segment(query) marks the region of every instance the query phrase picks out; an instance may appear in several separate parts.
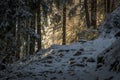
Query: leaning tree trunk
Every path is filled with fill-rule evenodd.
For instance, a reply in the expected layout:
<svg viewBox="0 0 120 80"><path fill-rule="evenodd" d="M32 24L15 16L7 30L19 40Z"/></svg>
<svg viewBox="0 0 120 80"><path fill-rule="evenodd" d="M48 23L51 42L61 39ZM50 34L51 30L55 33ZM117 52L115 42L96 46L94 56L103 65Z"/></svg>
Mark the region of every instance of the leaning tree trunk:
<svg viewBox="0 0 120 80"><path fill-rule="evenodd" d="M103 64L104 67L105 65L109 66L109 70L111 71L115 71L120 72L120 3L117 8L116 7L116 11L115 9L111 14L108 19L106 19L103 25L102 24L103 28L101 30L103 34L100 34L105 37L110 37L108 38L113 37L115 40L111 46L103 51L98 57L97 60L98 67L100 65L98 64Z"/></svg>

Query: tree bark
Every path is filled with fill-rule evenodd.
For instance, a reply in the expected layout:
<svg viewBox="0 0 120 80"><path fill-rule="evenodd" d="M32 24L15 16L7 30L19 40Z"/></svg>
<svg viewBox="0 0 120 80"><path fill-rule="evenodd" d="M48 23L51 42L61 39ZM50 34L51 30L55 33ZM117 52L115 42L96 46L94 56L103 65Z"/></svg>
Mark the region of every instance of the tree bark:
<svg viewBox="0 0 120 80"><path fill-rule="evenodd" d="M30 41L30 54L31 54L35 53L35 37L32 35L31 34ZM35 16L36 18L35 13L34 11L33 14L31 25L31 30L32 28L35 33Z"/></svg>
<svg viewBox="0 0 120 80"><path fill-rule="evenodd" d="M97 0L91 0L91 26L95 29L97 26L96 22L97 16Z"/></svg>
<svg viewBox="0 0 120 80"><path fill-rule="evenodd" d="M115 8L115 0L112 0L111 5L111 10L112 12Z"/></svg>
<svg viewBox="0 0 120 80"><path fill-rule="evenodd" d="M100 67L104 66L105 68L105 66L108 67L109 65L109 70L111 71L115 71L120 72L120 3L117 8L115 8L117 9L113 11L109 17L107 17L106 21L105 19L103 26L102 24L103 30L101 27L102 32L101 36L107 36L105 37L109 36L110 38L110 36L116 40L106 49L99 54L97 60L97 64L101 63L104 64ZM108 30L110 33L107 33ZM111 34L112 32L112 36Z"/></svg>
<svg viewBox="0 0 120 80"><path fill-rule="evenodd" d="M85 13L86 17L85 15L86 19L86 23L88 28L90 28L90 20L89 16L88 5L87 0L84 0Z"/></svg>
<svg viewBox="0 0 120 80"><path fill-rule="evenodd" d="M107 13L110 13L111 11L111 0L107 0Z"/></svg>
<svg viewBox="0 0 120 80"><path fill-rule="evenodd" d="M66 43L66 1L63 6L63 28L62 26L63 36L62 41L62 45L65 45Z"/></svg>
<svg viewBox="0 0 120 80"><path fill-rule="evenodd" d="M40 0L38 4L39 6L37 12L38 17L37 18L37 32L39 36L37 43L38 47L38 49L39 51L42 47L42 39L41 35L42 37L41 30L41 7L40 2L41 4Z"/></svg>
<svg viewBox="0 0 120 80"><path fill-rule="evenodd" d="M104 14L106 15L107 10L105 9L107 9L106 4L107 6L107 2L108 1L104 0Z"/></svg>

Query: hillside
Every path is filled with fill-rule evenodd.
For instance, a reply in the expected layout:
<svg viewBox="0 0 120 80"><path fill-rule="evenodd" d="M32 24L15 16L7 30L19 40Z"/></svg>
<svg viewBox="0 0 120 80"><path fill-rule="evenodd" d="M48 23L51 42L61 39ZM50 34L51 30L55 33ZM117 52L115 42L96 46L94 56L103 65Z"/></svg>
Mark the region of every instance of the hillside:
<svg viewBox="0 0 120 80"><path fill-rule="evenodd" d="M68 45L61 46L59 45L53 45L49 48L44 50L39 51L37 54L21 60L16 63L7 66L5 70L0 71L0 80L119 80L120 78L120 42L119 44L120 38L119 40L120 34L120 4L117 9L105 20L100 29L100 35L97 39L89 41L81 40L79 40L79 42Z"/></svg>

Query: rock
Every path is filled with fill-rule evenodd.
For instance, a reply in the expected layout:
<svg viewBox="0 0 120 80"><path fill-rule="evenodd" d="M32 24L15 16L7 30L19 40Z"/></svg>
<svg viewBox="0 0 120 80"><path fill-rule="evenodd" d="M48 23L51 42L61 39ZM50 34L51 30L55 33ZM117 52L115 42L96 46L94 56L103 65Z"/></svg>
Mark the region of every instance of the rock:
<svg viewBox="0 0 120 80"><path fill-rule="evenodd" d="M58 52L64 52L64 50L58 50Z"/></svg>
<svg viewBox="0 0 120 80"><path fill-rule="evenodd" d="M52 60L45 60L40 62L45 63L50 63L48 64L52 63Z"/></svg>
<svg viewBox="0 0 120 80"><path fill-rule="evenodd" d="M110 52L110 49L106 50L105 54L106 53Z"/></svg>
<svg viewBox="0 0 120 80"><path fill-rule="evenodd" d="M99 77L96 77L96 80L99 80Z"/></svg>
<svg viewBox="0 0 120 80"><path fill-rule="evenodd" d="M53 62L50 60L45 61L50 64L51 63Z"/></svg>
<svg viewBox="0 0 120 80"><path fill-rule="evenodd" d="M97 69L103 66L103 64L99 64L101 63L97 64L96 70Z"/></svg>
<svg viewBox="0 0 120 80"><path fill-rule="evenodd" d="M52 48L50 52L51 54L55 54L55 52Z"/></svg>
<svg viewBox="0 0 120 80"><path fill-rule="evenodd" d="M52 66L48 64L44 64L45 67L50 67Z"/></svg>
<svg viewBox="0 0 120 80"><path fill-rule="evenodd" d="M110 65L110 69L108 70L113 71L120 72L120 61L116 60Z"/></svg>
<svg viewBox="0 0 120 80"><path fill-rule="evenodd" d="M16 80L16 77L14 76L9 76L11 77L8 77L4 80Z"/></svg>
<svg viewBox="0 0 120 80"><path fill-rule="evenodd" d="M64 73L62 71L58 71L58 73Z"/></svg>
<svg viewBox="0 0 120 80"><path fill-rule="evenodd" d="M64 56L63 53L59 52L61 53L58 53L58 56L63 57Z"/></svg>
<svg viewBox="0 0 120 80"><path fill-rule="evenodd" d="M77 41L83 43L87 42L87 40L81 39L80 39Z"/></svg>
<svg viewBox="0 0 120 80"><path fill-rule="evenodd" d="M115 77L112 76L106 79L103 80L111 80Z"/></svg>
<svg viewBox="0 0 120 80"><path fill-rule="evenodd" d="M70 61L75 60L75 58L71 58L69 59Z"/></svg>
<svg viewBox="0 0 120 80"><path fill-rule="evenodd" d="M75 53L74 52L73 56L77 56L81 55L82 52L79 51Z"/></svg>
<svg viewBox="0 0 120 80"><path fill-rule="evenodd" d="M16 75L18 78L26 76L20 72L19 72L17 73L16 74Z"/></svg>
<svg viewBox="0 0 120 80"><path fill-rule="evenodd" d="M45 58L49 59L52 59L54 57L50 55Z"/></svg>
<svg viewBox="0 0 120 80"><path fill-rule="evenodd" d="M83 47L82 49L81 47L80 51L84 51Z"/></svg>
<svg viewBox="0 0 120 80"><path fill-rule="evenodd" d="M5 64L0 63L0 70L2 70L6 69L6 68Z"/></svg>
<svg viewBox="0 0 120 80"><path fill-rule="evenodd" d="M119 32L115 34L115 37L120 37L120 30Z"/></svg>
<svg viewBox="0 0 120 80"><path fill-rule="evenodd" d="M87 61L88 62L94 62L96 61L92 58L88 58Z"/></svg>
<svg viewBox="0 0 120 80"><path fill-rule="evenodd" d="M97 64L101 63L104 64L104 56L98 56L97 59Z"/></svg>
<svg viewBox="0 0 120 80"><path fill-rule="evenodd" d="M76 62L74 61L68 61L68 64L74 64Z"/></svg>
<svg viewBox="0 0 120 80"><path fill-rule="evenodd" d="M74 77L75 73L74 71L70 71L69 73L72 77L73 75Z"/></svg>
<svg viewBox="0 0 120 80"><path fill-rule="evenodd" d="M83 57L83 60L86 60L87 58L88 57Z"/></svg>
<svg viewBox="0 0 120 80"><path fill-rule="evenodd" d="M76 49L71 49L71 51L76 51Z"/></svg>
<svg viewBox="0 0 120 80"><path fill-rule="evenodd" d="M69 50L64 50L67 52L69 52Z"/></svg>
<svg viewBox="0 0 120 80"><path fill-rule="evenodd" d="M89 71L85 69L85 70L82 71L85 73L89 73Z"/></svg>
<svg viewBox="0 0 120 80"><path fill-rule="evenodd" d="M87 59L87 57L81 57L79 58L80 62L85 62Z"/></svg>
<svg viewBox="0 0 120 80"><path fill-rule="evenodd" d="M58 52L69 52L69 50L58 50Z"/></svg>
<svg viewBox="0 0 120 80"><path fill-rule="evenodd" d="M57 77L54 77L49 80L57 80Z"/></svg>
<svg viewBox="0 0 120 80"><path fill-rule="evenodd" d="M74 76L75 74L75 70L74 69L70 69L66 71L69 71L67 72L70 76Z"/></svg>
<svg viewBox="0 0 120 80"><path fill-rule="evenodd" d="M77 63L70 66L73 66L84 67L87 65L83 63Z"/></svg>
<svg viewBox="0 0 120 80"><path fill-rule="evenodd" d="M55 61L60 62L61 60L62 59L59 58L55 59Z"/></svg>

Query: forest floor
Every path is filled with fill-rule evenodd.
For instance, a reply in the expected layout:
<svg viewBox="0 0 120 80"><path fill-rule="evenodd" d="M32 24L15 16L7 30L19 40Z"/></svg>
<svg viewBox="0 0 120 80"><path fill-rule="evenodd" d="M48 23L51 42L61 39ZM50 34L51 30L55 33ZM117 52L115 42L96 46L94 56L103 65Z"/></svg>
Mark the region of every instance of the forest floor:
<svg viewBox="0 0 120 80"><path fill-rule="evenodd" d="M101 53L115 42L116 38L108 38L98 37L97 39L90 41L82 41L68 45L61 46L59 45L54 45L47 49L39 51L37 54L21 60L9 66L6 70L0 71L0 80L119 80L120 78L120 72L111 71L110 72L109 67L101 67L97 65L97 58L100 53Z"/></svg>

